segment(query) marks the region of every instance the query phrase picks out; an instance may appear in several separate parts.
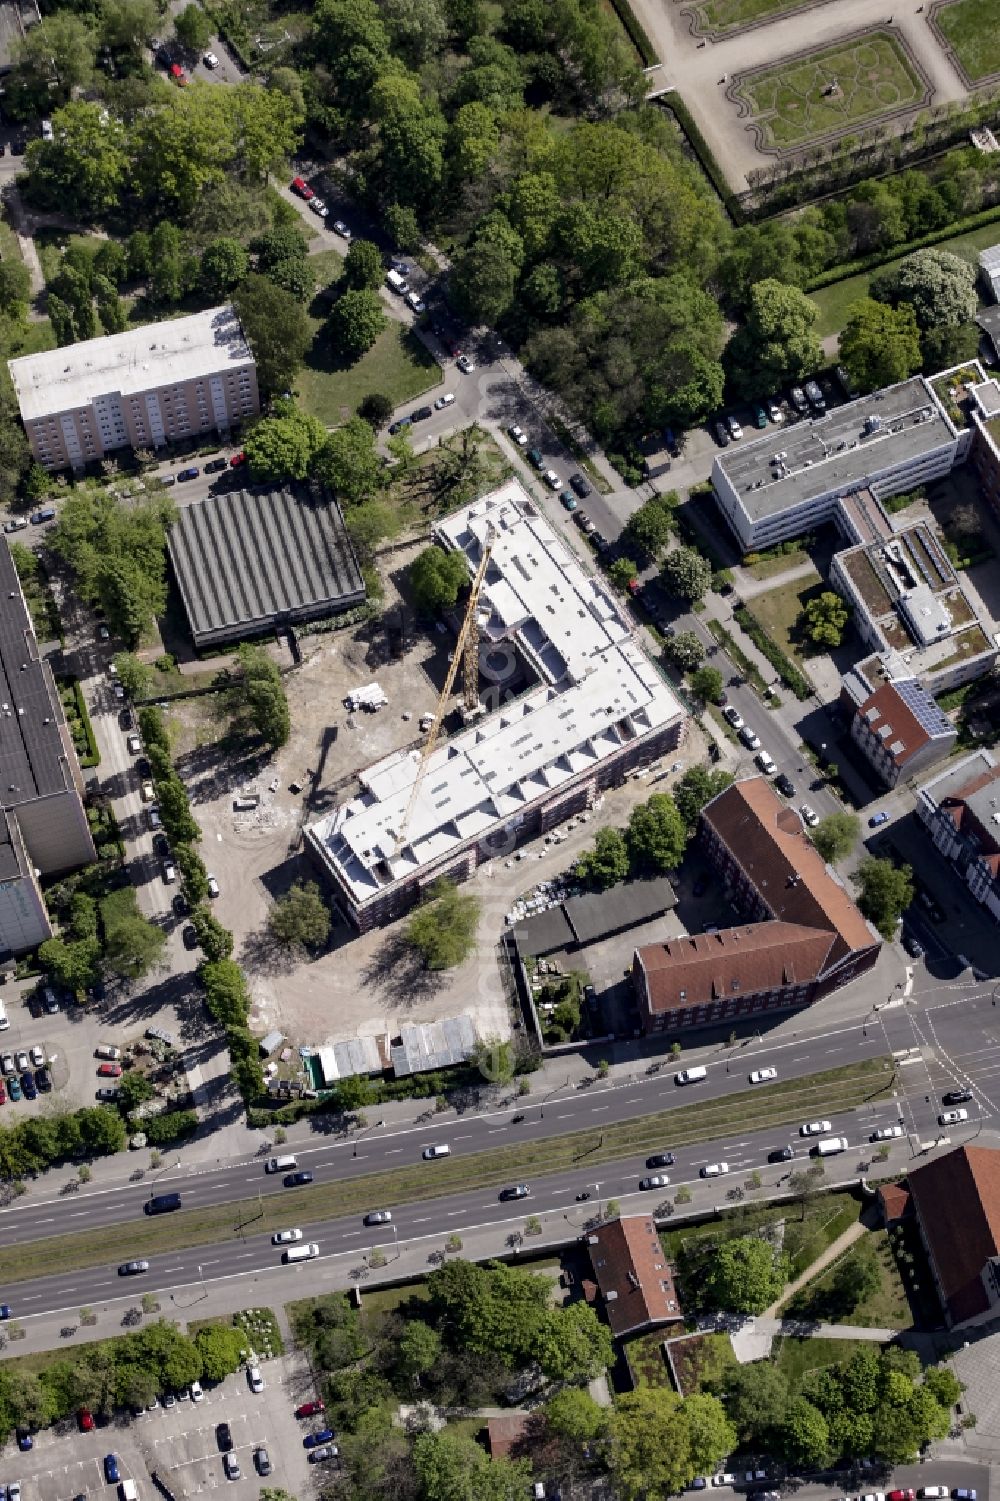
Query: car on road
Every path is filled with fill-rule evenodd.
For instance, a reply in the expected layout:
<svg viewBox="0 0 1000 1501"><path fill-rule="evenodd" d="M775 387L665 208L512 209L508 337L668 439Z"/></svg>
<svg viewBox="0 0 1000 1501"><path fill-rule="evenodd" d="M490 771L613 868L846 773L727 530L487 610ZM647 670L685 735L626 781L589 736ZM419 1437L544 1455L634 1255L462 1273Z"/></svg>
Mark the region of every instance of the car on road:
<svg viewBox="0 0 1000 1501"><path fill-rule="evenodd" d="M550 488L556 491L563 489L563 481L557 472L551 468L544 471L543 478Z"/></svg>
<svg viewBox="0 0 1000 1501"><path fill-rule="evenodd" d="M293 1228L280 1231L274 1233L271 1238L272 1245L280 1245L298 1242L303 1239L303 1231L299 1228Z"/></svg>
<svg viewBox="0 0 1000 1501"><path fill-rule="evenodd" d="M204 54L203 61L206 67L213 71L220 66L220 60L214 52L210 51Z"/></svg>
<svg viewBox="0 0 1000 1501"><path fill-rule="evenodd" d="M120 1480L120 1475L117 1457L114 1453L109 1453L104 1458L103 1463L105 1478L107 1483L112 1484L116 1483Z"/></svg>
<svg viewBox="0 0 1000 1501"><path fill-rule="evenodd" d="M424 1148L422 1154L423 1160L429 1160L450 1155L450 1146L445 1143L439 1143Z"/></svg>
<svg viewBox="0 0 1000 1501"><path fill-rule="evenodd" d="M723 711L723 716L732 727L738 731L744 728L745 722L737 709L733 706L727 706Z"/></svg>
<svg viewBox="0 0 1000 1501"><path fill-rule="evenodd" d="M507 430L508 435L519 447L526 447L528 443L528 436L518 424L511 424Z"/></svg>
<svg viewBox="0 0 1000 1501"><path fill-rule="evenodd" d="M793 797L795 793L795 788L790 778L786 773L782 772L775 777L775 785L782 794L789 798Z"/></svg>
<svg viewBox="0 0 1000 1501"><path fill-rule="evenodd" d="M310 1463L318 1463L325 1462L337 1457L339 1454L339 1449L334 1445L329 1445L311 1450L308 1455L308 1459Z"/></svg>
<svg viewBox="0 0 1000 1501"><path fill-rule="evenodd" d="M223 1458L225 1475L228 1480L239 1480L241 1477L241 1468L237 1457L234 1453L227 1452Z"/></svg>
<svg viewBox="0 0 1000 1501"><path fill-rule="evenodd" d="M321 1399L316 1399L300 1405L295 1411L294 1416L300 1419L314 1416L325 1411L325 1402Z"/></svg>
<svg viewBox="0 0 1000 1501"><path fill-rule="evenodd" d="M9 1320L12 1316L12 1310L11 1305L4 1303L0 1305L0 1320Z"/></svg>
<svg viewBox="0 0 1000 1501"><path fill-rule="evenodd" d="M559 497L562 505L570 513L576 512L578 505L578 501L575 495L570 490L566 489L561 492Z"/></svg>
<svg viewBox="0 0 1000 1501"><path fill-rule="evenodd" d="M871 1141L881 1141L890 1140L903 1137L905 1133L903 1125L897 1124L889 1125L878 1128L871 1135Z"/></svg>
<svg viewBox="0 0 1000 1501"><path fill-rule="evenodd" d="M364 1216L363 1223L369 1226L376 1226L391 1223L392 1219L392 1215L390 1211L386 1210L379 1210L370 1212Z"/></svg>
<svg viewBox="0 0 1000 1501"><path fill-rule="evenodd" d="M700 1176L705 1179L728 1174L729 1170L729 1166L727 1162L721 1162L704 1164L700 1170Z"/></svg>
<svg viewBox="0 0 1000 1501"><path fill-rule="evenodd" d="M759 750L761 746L761 742L759 736L747 725L746 725L738 732L740 739L746 747L752 750Z"/></svg>
<svg viewBox="0 0 1000 1501"><path fill-rule="evenodd" d="M303 1440L303 1447L307 1449L311 1449L330 1442L334 1437L334 1431L327 1426L315 1432L307 1435Z"/></svg>
<svg viewBox="0 0 1000 1501"><path fill-rule="evenodd" d="M743 434L742 428L737 419L732 415L728 415L725 420L731 437L735 442L742 438Z"/></svg>
<svg viewBox="0 0 1000 1501"><path fill-rule="evenodd" d="M314 191L304 178L297 176L292 179L291 185L291 190L303 199L307 201L314 196Z"/></svg>
<svg viewBox="0 0 1000 1501"><path fill-rule="evenodd" d="M639 1190L646 1191L666 1187L669 1183L669 1179L666 1175L658 1174L642 1177L639 1182Z"/></svg>
<svg viewBox="0 0 1000 1501"><path fill-rule="evenodd" d="M289 1187L294 1186L301 1186L314 1182L313 1173L308 1170L298 1170L286 1175L283 1180L283 1186Z"/></svg>
<svg viewBox="0 0 1000 1501"><path fill-rule="evenodd" d="M967 1103L973 1099L973 1095L971 1090L964 1088L960 1088L946 1091L942 1097L942 1103L946 1106L953 1106Z"/></svg>
<svg viewBox="0 0 1000 1501"><path fill-rule="evenodd" d="M888 822L890 815L885 810L881 810L870 817L868 821L869 827L873 828L878 827Z"/></svg>
<svg viewBox="0 0 1000 1501"><path fill-rule="evenodd" d="M646 1158L646 1168L651 1169L674 1166L675 1161L675 1157L672 1152L668 1152L656 1153Z"/></svg>
<svg viewBox="0 0 1000 1501"><path fill-rule="evenodd" d="M435 399L434 406L434 410L441 410L455 403L455 395L452 393L447 393Z"/></svg>
<svg viewBox="0 0 1000 1501"><path fill-rule="evenodd" d="M119 1265L118 1272L120 1276L127 1276L136 1275L148 1272L150 1264L148 1260L141 1259L126 1262Z"/></svg>
<svg viewBox="0 0 1000 1501"><path fill-rule="evenodd" d="M766 1067L758 1070L751 1071L749 1075L749 1082L755 1084L772 1080L777 1079L777 1071L776 1067Z"/></svg>
<svg viewBox="0 0 1000 1501"><path fill-rule="evenodd" d="M807 826L811 828L817 826L820 821L819 817L813 808L807 804L801 804L799 810L800 815Z"/></svg>
<svg viewBox="0 0 1000 1501"><path fill-rule="evenodd" d="M569 484L574 491L581 499L590 494L590 486L582 474L578 472L575 472L569 476Z"/></svg>
<svg viewBox="0 0 1000 1501"><path fill-rule="evenodd" d="M799 1131L800 1136L805 1137L820 1136L831 1132L832 1126L830 1120L819 1120L805 1123L800 1126Z"/></svg>
<svg viewBox="0 0 1000 1501"><path fill-rule="evenodd" d="M468 374L473 373L476 367L472 359L464 354L460 354L457 360L457 367L464 373Z"/></svg>
<svg viewBox="0 0 1000 1501"><path fill-rule="evenodd" d="M332 229L341 237L349 240L352 236L352 231L343 220L338 219L333 222Z"/></svg>
<svg viewBox="0 0 1000 1501"><path fill-rule="evenodd" d="M250 1389L254 1394L259 1393L264 1390L265 1384L260 1367L256 1364L252 1364L247 1369L247 1378Z"/></svg>
<svg viewBox="0 0 1000 1501"><path fill-rule="evenodd" d="M767 1159L769 1163L779 1163L793 1160L795 1156L794 1148L790 1145L786 1145L769 1151Z"/></svg>
<svg viewBox="0 0 1000 1501"><path fill-rule="evenodd" d="M764 774L769 776L773 776L777 770L776 764L768 752L761 750L755 757L755 763Z"/></svg>
<svg viewBox="0 0 1000 1501"><path fill-rule="evenodd" d="M962 1123L969 1120L969 1111L963 1108L959 1108L942 1112L938 1117L939 1124L943 1126Z"/></svg>

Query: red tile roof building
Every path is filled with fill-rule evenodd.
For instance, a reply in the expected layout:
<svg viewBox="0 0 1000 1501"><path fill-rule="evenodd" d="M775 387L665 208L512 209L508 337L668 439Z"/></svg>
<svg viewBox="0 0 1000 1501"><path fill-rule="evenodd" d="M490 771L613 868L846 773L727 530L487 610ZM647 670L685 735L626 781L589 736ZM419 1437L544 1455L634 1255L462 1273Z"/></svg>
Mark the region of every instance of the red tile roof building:
<svg viewBox="0 0 1000 1501"><path fill-rule="evenodd" d="M671 1267L667 1260L652 1217L633 1216L612 1221L587 1234L586 1243L609 1325L614 1335L619 1336L683 1319Z"/></svg>
<svg viewBox="0 0 1000 1501"><path fill-rule="evenodd" d="M749 917L747 922L718 932L668 940L636 950L632 972L643 1023L648 1032L712 1025L734 1017L808 1005L875 965L881 942L805 834L799 814L784 804L764 778L753 778L731 785L703 809L700 835L703 848L725 882L731 900Z"/></svg>
<svg viewBox="0 0 1000 1501"><path fill-rule="evenodd" d="M901 779L913 776L949 753L957 741L957 730L938 707L931 695L914 679L882 682L856 705L850 727L851 737L886 785L892 787Z"/></svg>
<svg viewBox="0 0 1000 1501"><path fill-rule="evenodd" d="M1000 1149L967 1146L951 1151L908 1174L908 1186L937 1287L950 1326L983 1317L996 1318L1000 1301Z"/></svg>

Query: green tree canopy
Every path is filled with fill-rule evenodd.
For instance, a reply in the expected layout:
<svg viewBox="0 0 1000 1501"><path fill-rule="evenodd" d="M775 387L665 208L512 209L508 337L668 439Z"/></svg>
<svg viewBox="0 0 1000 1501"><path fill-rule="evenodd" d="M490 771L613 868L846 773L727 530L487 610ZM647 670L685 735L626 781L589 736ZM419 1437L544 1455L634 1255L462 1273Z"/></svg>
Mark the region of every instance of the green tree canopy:
<svg viewBox="0 0 1000 1501"><path fill-rule="evenodd" d="M705 658L705 648L700 639L693 631L680 631L665 640L663 651L666 658L683 673L697 669Z"/></svg>
<svg viewBox="0 0 1000 1501"><path fill-rule="evenodd" d="M655 874L660 874L675 869L683 857L687 839L685 824L672 798L666 793L655 793L644 803L633 810L628 824L627 841L632 862L640 870Z"/></svg>
<svg viewBox="0 0 1000 1501"><path fill-rule="evenodd" d="M576 866L576 874L578 879L600 890L606 889L626 879L629 869L629 852L625 837L620 830L606 827L598 830L593 848L582 855Z"/></svg>
<svg viewBox="0 0 1000 1501"><path fill-rule="evenodd" d="M860 833L860 821L855 815L845 812L838 812L825 816L812 832L810 837L825 861L833 863L845 858L854 848Z"/></svg>
<svg viewBox="0 0 1000 1501"><path fill-rule="evenodd" d="M787 1406L782 1426L782 1438L784 1455L799 1470L817 1469L830 1460L830 1440L828 1424L822 1413L805 1398L797 1397L790 1400Z"/></svg>
<svg viewBox="0 0 1000 1501"><path fill-rule="evenodd" d="M547 1426L560 1435L580 1445L597 1441L606 1433L609 1419L607 1410L599 1405L586 1389L580 1387L564 1386L551 1397L545 1408Z"/></svg>
<svg viewBox="0 0 1000 1501"><path fill-rule="evenodd" d="M610 1414L610 1470L617 1494L624 1501L662 1501L685 1490L696 1470L692 1450L690 1429L683 1415L683 1399L663 1386L643 1386L618 1398Z"/></svg>
<svg viewBox="0 0 1000 1501"><path fill-rule="evenodd" d="M621 545L635 556L648 561L654 561L669 542L674 524L673 512L679 499L674 491L645 502L630 517L621 536Z"/></svg>
<svg viewBox="0 0 1000 1501"><path fill-rule="evenodd" d="M704 666L691 673L689 680L692 691L696 697L704 703L712 703L717 704L720 700L723 690L723 678L721 673L717 668Z"/></svg>
<svg viewBox="0 0 1000 1501"><path fill-rule="evenodd" d="M862 392L868 392L905 380L921 366L921 354L919 333L912 308L906 303L895 309L868 297L851 304L839 341L840 357L856 387Z"/></svg>
<svg viewBox="0 0 1000 1501"><path fill-rule="evenodd" d="M450 882L437 880L431 888L426 902L418 908L408 921L405 931L406 942L419 954L426 969L433 971L452 968L462 963L472 952L475 946L480 913L479 898L470 893L461 891Z"/></svg>
<svg viewBox="0 0 1000 1501"><path fill-rule="evenodd" d="M290 718L287 700L279 669L264 647L245 643L240 645L237 652L240 674L231 690L230 701L245 723L258 733L269 747L278 748L287 742L290 732Z"/></svg>
<svg viewBox="0 0 1000 1501"><path fill-rule="evenodd" d="M714 797L733 782L732 774L722 769L695 765L690 767L682 774L674 788L673 799L688 831L692 834L697 828L702 808Z"/></svg>
<svg viewBox="0 0 1000 1501"><path fill-rule="evenodd" d="M822 363L822 352L814 331L818 310L815 302L797 287L767 277L751 287L742 324L733 335L725 352L725 361L737 386L748 397L772 390L788 381L795 381L813 372Z"/></svg>
<svg viewBox="0 0 1000 1501"><path fill-rule="evenodd" d="M855 876L860 892L858 904L863 914L870 919L883 937L889 942L895 935L896 925L903 911L910 905L914 895L911 867L907 865L895 867L890 860L869 858L862 862Z"/></svg>
<svg viewBox="0 0 1000 1501"><path fill-rule="evenodd" d="M331 914L316 882L295 882L284 897L278 899L270 911L268 922L270 931L279 942L286 945L300 945L312 949L319 949L326 943L331 927Z"/></svg>
<svg viewBox="0 0 1000 1501"><path fill-rule="evenodd" d="M459 592L469 581L468 567L464 556L460 551L446 552L435 544L422 551L410 566L409 581L415 606L423 614L431 617L455 606Z"/></svg>
<svg viewBox="0 0 1000 1501"><path fill-rule="evenodd" d="M768 1446L771 1433L781 1428L789 1396L788 1382L784 1373L770 1361L759 1361L750 1364L735 1366L726 1373L724 1393L725 1408L730 1419L735 1425L740 1443L763 1448Z"/></svg>
<svg viewBox="0 0 1000 1501"><path fill-rule="evenodd" d="M186 51L192 54L203 53L207 48L213 32L211 20L201 6L195 3L190 3L174 17L174 26L177 37Z"/></svg>
<svg viewBox="0 0 1000 1501"><path fill-rule="evenodd" d="M358 238L351 241L344 264L344 278L349 288L376 290L382 285L385 274L381 253L373 242Z"/></svg>
<svg viewBox="0 0 1000 1501"><path fill-rule="evenodd" d="M214 297L227 297L248 275L250 264L248 253L239 241L230 237L220 237L208 245L202 253L200 273L201 283L207 294Z"/></svg>
<svg viewBox="0 0 1000 1501"><path fill-rule="evenodd" d="M275 416L261 418L246 436L243 447L254 480L276 484L291 480L303 480L310 472L317 457L324 449L328 441L325 426L314 416L298 409L289 400L275 404Z"/></svg>
<svg viewBox="0 0 1000 1501"><path fill-rule="evenodd" d="M923 332L941 326L952 327L973 322L977 310L976 273L973 265L952 252L937 248L928 248L916 252L874 276L870 286L870 297L897 307L905 303L912 309L918 328Z"/></svg>
<svg viewBox="0 0 1000 1501"><path fill-rule="evenodd" d="M705 595L711 583L712 569L709 560L694 548L681 546L667 555L662 567L662 575L666 586L671 593L689 601L698 601Z"/></svg>
<svg viewBox="0 0 1000 1501"><path fill-rule="evenodd" d="M233 300L255 359L259 384L263 393L272 394L289 389L312 341L312 330L304 309L296 298L260 274L250 274L238 289Z"/></svg>
<svg viewBox="0 0 1000 1501"><path fill-rule="evenodd" d="M419 1483L422 1501L522 1501L529 1489L531 1474L530 1462L526 1460L491 1459L473 1438L445 1431L419 1434L412 1450L413 1463Z"/></svg>
<svg viewBox="0 0 1000 1501"><path fill-rule="evenodd" d="M375 435L370 425L361 415L350 419L328 435L315 460L315 475L331 487L339 497L353 505L366 501L378 492L382 481L382 462L375 445Z"/></svg>
<svg viewBox="0 0 1000 1501"><path fill-rule="evenodd" d="M850 612L849 607L839 595L829 590L824 590L805 605L800 618L805 637L812 645L832 648L840 645Z"/></svg>
<svg viewBox="0 0 1000 1501"><path fill-rule="evenodd" d="M242 1362L247 1337L243 1329L222 1325L202 1326L194 1336L194 1341L203 1364L203 1374L206 1379L214 1382L221 1381L228 1375L238 1370Z"/></svg>
<svg viewBox="0 0 1000 1501"><path fill-rule="evenodd" d="M732 1237L716 1247L708 1277L708 1295L716 1306L735 1312L760 1314L775 1300L782 1290L787 1279L788 1263L784 1256L776 1253L767 1240L756 1236Z"/></svg>
<svg viewBox="0 0 1000 1501"><path fill-rule="evenodd" d="M337 354L352 362L356 361L372 347L388 323L379 294L369 287L349 289L334 303L327 326L331 345Z"/></svg>

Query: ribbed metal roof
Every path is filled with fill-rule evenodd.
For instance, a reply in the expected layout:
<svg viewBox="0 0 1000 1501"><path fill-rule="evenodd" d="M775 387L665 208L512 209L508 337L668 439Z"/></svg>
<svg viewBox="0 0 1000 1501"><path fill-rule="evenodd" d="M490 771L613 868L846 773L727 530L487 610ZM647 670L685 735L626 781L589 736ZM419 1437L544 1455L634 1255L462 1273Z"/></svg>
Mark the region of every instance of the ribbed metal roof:
<svg viewBox="0 0 1000 1501"><path fill-rule="evenodd" d="M0 731L0 806L10 808L42 796L62 791L70 784L59 725L61 710L53 700L50 676L38 657L37 643L6 539L0 545Z"/></svg>

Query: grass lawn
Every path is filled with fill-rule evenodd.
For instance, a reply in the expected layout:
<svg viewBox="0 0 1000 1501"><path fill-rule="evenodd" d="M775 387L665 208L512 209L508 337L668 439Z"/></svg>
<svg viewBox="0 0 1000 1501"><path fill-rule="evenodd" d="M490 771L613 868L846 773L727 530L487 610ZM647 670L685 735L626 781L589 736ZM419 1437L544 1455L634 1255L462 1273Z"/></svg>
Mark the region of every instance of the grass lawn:
<svg viewBox="0 0 1000 1501"><path fill-rule="evenodd" d="M856 1243L781 1310L784 1316L812 1318L825 1322L842 1322L870 1328L908 1328L912 1321L909 1305L886 1231L880 1228ZM852 1309L834 1306L831 1296L835 1272L843 1265L867 1258L872 1252L881 1275L879 1286Z"/></svg>
<svg viewBox="0 0 1000 1501"><path fill-rule="evenodd" d="M772 1349L772 1358L785 1375L794 1394L797 1390L802 1378L807 1371L837 1363L850 1358L860 1349L871 1348L869 1341L816 1338L794 1338L780 1335L775 1337Z"/></svg>
<svg viewBox="0 0 1000 1501"><path fill-rule="evenodd" d="M102 237L71 233L62 229L39 229L34 238L46 284L50 283L59 272L63 254L70 244L84 245L91 254L95 254L103 242Z"/></svg>
<svg viewBox="0 0 1000 1501"><path fill-rule="evenodd" d="M802 654L793 634L795 624L806 604L827 587L815 569L811 574L788 584L755 596L748 603L748 607L776 644L795 661L802 662Z"/></svg>
<svg viewBox="0 0 1000 1501"><path fill-rule="evenodd" d="M872 278L898 266L899 260L886 263L875 271L862 273L830 284L809 294L820 311L815 333L821 339L840 331L846 321L847 311L852 303L868 295ZM1000 225L994 222L937 243L933 248L954 253L971 264L976 264L980 250L995 244L1000 236Z"/></svg>
<svg viewBox="0 0 1000 1501"><path fill-rule="evenodd" d="M975 84L1000 72L1000 0L955 0L955 2L941 7L934 16L933 25L937 27L954 50L960 66L970 83Z"/></svg>
<svg viewBox="0 0 1000 1501"><path fill-rule="evenodd" d="M847 1191L817 1194L807 1199L804 1206L797 1204L777 1204L745 1205L725 1213L722 1217L691 1226L681 1226L660 1233L668 1259L676 1260L684 1246L694 1240L721 1240L753 1233L761 1227L785 1220L784 1247L790 1258L792 1278L798 1277L814 1261L859 1217L863 1207L860 1201Z"/></svg>
<svg viewBox="0 0 1000 1501"><path fill-rule="evenodd" d="M738 29L761 20L770 19L801 7L804 0L703 0L693 8L699 33L719 34Z"/></svg>
<svg viewBox="0 0 1000 1501"><path fill-rule="evenodd" d="M752 564L746 565L747 571L754 579L765 580L809 561L809 555L802 546L796 545L785 552L780 550L774 555L762 555L759 561Z"/></svg>
<svg viewBox="0 0 1000 1501"><path fill-rule="evenodd" d="M919 105L925 89L896 38L886 33L876 33L839 42L794 59L786 59L742 75L735 93L744 100L767 145L790 149L880 116L890 110Z"/></svg>
<svg viewBox="0 0 1000 1501"><path fill-rule="evenodd" d="M353 365L347 366L336 360L322 336L331 301L323 292L339 277L343 258L332 248L309 258L316 272L319 293L309 308L309 318L314 330L314 343L296 380L302 407L330 427L349 420L366 394L383 392L397 405L416 397L442 381L440 368L420 340L401 324L391 320L371 349Z"/></svg>

